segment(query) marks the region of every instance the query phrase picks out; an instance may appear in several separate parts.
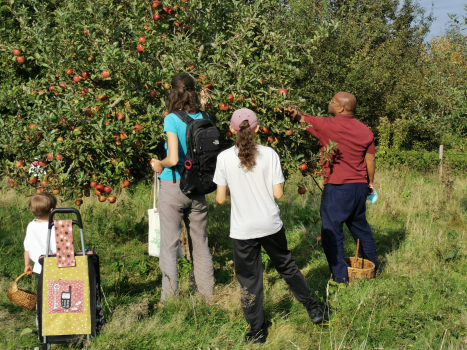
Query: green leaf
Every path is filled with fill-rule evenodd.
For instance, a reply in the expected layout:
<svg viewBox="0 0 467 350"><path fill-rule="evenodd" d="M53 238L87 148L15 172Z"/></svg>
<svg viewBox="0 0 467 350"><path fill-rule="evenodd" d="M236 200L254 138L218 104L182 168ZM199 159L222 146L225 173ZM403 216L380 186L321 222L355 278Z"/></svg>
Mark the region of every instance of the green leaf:
<svg viewBox="0 0 467 350"><path fill-rule="evenodd" d="M457 238L458 236L457 232L453 231L454 230L449 230L448 233L452 238Z"/></svg>
<svg viewBox="0 0 467 350"><path fill-rule="evenodd" d="M457 248L452 250L448 251L445 256L445 260L449 260L455 258L457 256L458 252Z"/></svg>

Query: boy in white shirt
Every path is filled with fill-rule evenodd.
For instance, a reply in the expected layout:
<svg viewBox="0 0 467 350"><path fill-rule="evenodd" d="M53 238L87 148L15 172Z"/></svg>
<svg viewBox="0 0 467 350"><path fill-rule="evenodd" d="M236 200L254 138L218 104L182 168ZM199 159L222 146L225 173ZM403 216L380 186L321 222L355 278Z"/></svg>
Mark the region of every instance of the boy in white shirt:
<svg viewBox="0 0 467 350"><path fill-rule="evenodd" d="M281 198L283 194L282 184L284 179L278 154L271 148L256 144L255 135L259 128L257 117L253 111L244 108L235 111L231 117L230 130L235 136L235 146L222 152L218 156L214 181L217 185L216 201L220 204L224 203L230 191L231 203L230 236L233 243L234 266L237 278L242 289L242 304L244 315L251 328L246 337L256 343L265 343L267 332L263 308L263 289L261 247L265 249L276 269L284 279L297 300L306 308L311 321L316 324L322 322L323 314L314 299L305 279L287 247L287 242L279 208L275 200Z"/></svg>
<svg viewBox="0 0 467 350"><path fill-rule="evenodd" d="M42 266L39 263L39 257L46 254L48 226L48 220L50 212L56 207L57 201L56 197L52 194L43 192L43 193L36 194L30 199L29 208L35 217L35 219L28 224L24 241L24 263L25 265L24 272L29 275L34 273L37 279L42 270ZM56 245L54 239L50 239L50 254L56 254ZM54 226L50 235L54 236ZM34 267L31 266L31 261L34 261Z"/></svg>

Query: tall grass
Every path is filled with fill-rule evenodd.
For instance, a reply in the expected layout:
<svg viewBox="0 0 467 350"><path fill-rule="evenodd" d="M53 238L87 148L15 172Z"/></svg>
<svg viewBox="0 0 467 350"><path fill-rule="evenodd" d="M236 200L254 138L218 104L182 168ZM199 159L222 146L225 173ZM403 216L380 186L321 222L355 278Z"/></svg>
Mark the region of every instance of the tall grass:
<svg viewBox="0 0 467 350"><path fill-rule="evenodd" d="M81 209L84 222L86 246L94 247L101 258L101 277L106 298L104 304L108 323L104 332L90 342L90 349L344 349L467 349L467 179L447 173L440 180L437 174L422 174L401 170L387 170L377 174L378 203L368 206L368 218L373 230L382 271L376 279L347 286L341 286L329 281L330 273L322 248L317 240L320 233L319 203L321 193L312 182L307 183L308 191L303 197L296 193L297 178L286 183L286 194L279 204L290 248L313 292L323 305L327 302L331 307L329 321L319 327L311 324L304 309L292 296L285 283L270 264L267 256L263 255L266 317L272 322L267 343L263 346L245 342L244 337L248 330L240 305L240 292L233 273L231 243L229 237L229 205L215 205L213 194L209 196L208 232L215 265L216 289L213 303L207 304L192 294L188 281L189 263L180 259L180 295L166 302L163 308L159 307L161 276L157 259L147 255L146 210L152 204L150 186L142 183L132 190L120 193L116 204L100 203L94 198L86 198ZM37 338L30 330L34 328L34 312L21 310L8 300L5 292L12 280L23 271L22 242L27 224L33 218L26 208L28 199L11 191L0 191L0 248L0 349L29 349L39 345ZM345 242L346 256L354 255L355 244L348 233ZM32 278L22 284L28 289L36 288ZM72 346L57 346L53 349L64 349ZM60 203L64 207L73 203Z"/></svg>

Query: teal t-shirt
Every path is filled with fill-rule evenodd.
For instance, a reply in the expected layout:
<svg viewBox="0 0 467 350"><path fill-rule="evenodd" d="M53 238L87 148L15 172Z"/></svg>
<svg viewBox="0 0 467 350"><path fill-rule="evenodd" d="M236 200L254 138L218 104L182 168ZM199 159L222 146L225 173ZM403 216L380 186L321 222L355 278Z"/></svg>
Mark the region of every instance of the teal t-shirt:
<svg viewBox="0 0 467 350"><path fill-rule="evenodd" d="M180 179L179 169L183 168L186 157L187 148L186 141L186 132L187 126L176 114L170 113L165 117L164 122L164 133L171 132L177 135L178 139L178 145L179 161L177 166L175 170L176 179ZM159 178L162 180L173 180L172 168L164 168ZM202 114L203 113L199 112L194 114L187 114L192 118L196 120L199 119L203 119ZM167 157L169 154L168 147L166 141L165 146Z"/></svg>

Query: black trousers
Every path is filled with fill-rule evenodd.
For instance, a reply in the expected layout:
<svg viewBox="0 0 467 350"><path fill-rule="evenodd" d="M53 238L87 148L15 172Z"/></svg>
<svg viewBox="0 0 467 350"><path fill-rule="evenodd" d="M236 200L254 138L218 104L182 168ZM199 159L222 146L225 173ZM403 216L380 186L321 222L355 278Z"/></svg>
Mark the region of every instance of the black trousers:
<svg viewBox="0 0 467 350"><path fill-rule="evenodd" d="M241 299L244 316L251 328L251 332L256 333L263 329L265 320L263 305L263 276L261 252L261 247L264 248L275 268L286 282L296 299L306 308L312 310L316 305L316 301L312 298L312 294L303 275L302 274L287 247L287 242L284 227L280 231L272 235L254 239L244 240L231 239L233 240L234 263L236 275L242 289L241 294Z"/></svg>

